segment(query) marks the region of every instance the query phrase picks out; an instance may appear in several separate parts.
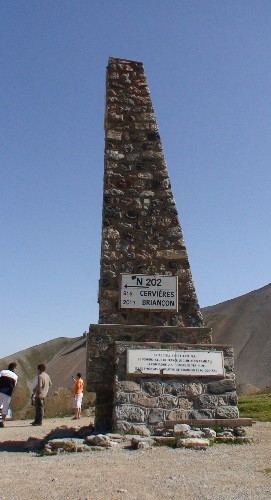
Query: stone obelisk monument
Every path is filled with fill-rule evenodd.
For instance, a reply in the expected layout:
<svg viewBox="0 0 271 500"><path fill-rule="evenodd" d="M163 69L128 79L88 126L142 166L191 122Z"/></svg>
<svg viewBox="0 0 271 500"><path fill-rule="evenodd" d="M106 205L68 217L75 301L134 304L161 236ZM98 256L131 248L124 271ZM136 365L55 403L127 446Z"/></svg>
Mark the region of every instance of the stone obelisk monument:
<svg viewBox="0 0 271 500"><path fill-rule="evenodd" d="M136 425L153 433L162 432L171 422L212 418L238 418L238 413L233 368L233 355L231 347L212 345L211 330L204 327L190 268L186 247L174 199L157 124L142 62L110 58L107 69L106 87L104 181L101 256L99 290L99 324L90 326L88 337L87 379L88 389L96 392L96 409L95 426L98 431L113 429L123 432L131 432Z"/></svg>

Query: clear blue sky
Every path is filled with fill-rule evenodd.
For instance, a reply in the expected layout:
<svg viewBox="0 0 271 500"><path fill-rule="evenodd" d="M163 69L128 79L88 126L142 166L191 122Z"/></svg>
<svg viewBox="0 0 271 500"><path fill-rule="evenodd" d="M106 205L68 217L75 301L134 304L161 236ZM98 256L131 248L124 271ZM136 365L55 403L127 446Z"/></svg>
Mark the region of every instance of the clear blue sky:
<svg viewBox="0 0 271 500"><path fill-rule="evenodd" d="M186 242L194 280L201 307L218 303L260 288L270 282L271 92L271 0L87 0L0 0L1 44L1 64L0 205L1 241L0 249L1 341L0 357L59 336L76 337L98 320L97 298L100 250L104 137L103 126L106 66L109 56L126 58L143 62L149 84L173 189Z"/></svg>

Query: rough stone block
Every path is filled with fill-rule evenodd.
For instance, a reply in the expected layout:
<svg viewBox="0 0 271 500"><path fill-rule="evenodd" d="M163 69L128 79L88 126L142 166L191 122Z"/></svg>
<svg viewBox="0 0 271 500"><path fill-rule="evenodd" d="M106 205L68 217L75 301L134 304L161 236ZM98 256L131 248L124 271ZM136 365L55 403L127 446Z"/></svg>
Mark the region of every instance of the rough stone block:
<svg viewBox="0 0 271 500"><path fill-rule="evenodd" d="M181 397L181 398L178 399L178 407L182 409L186 409L189 410L193 408L193 403L194 402L190 401L186 398Z"/></svg>
<svg viewBox="0 0 271 500"><path fill-rule="evenodd" d="M225 406L221 407L218 407L216 411L216 417L219 418L238 418L239 416L239 412L237 407Z"/></svg>
<svg viewBox="0 0 271 500"><path fill-rule="evenodd" d="M138 407L130 405L124 405L120 406L116 406L115 409L115 415L118 420L125 420L129 422L141 422L143 423L145 421L144 412L140 407Z"/></svg>
<svg viewBox="0 0 271 500"><path fill-rule="evenodd" d="M143 393L138 393L134 394L131 394L130 397L130 403L132 404L141 406L146 407L150 407L154 408L158 406L158 399L154 397L151 397Z"/></svg>
<svg viewBox="0 0 271 500"><path fill-rule="evenodd" d="M232 405L233 406L237 406L238 400L237 393L229 393L229 394L218 396L218 406L222 406L224 405L228 406Z"/></svg>
<svg viewBox="0 0 271 500"><path fill-rule="evenodd" d="M213 440L216 438L216 431L212 429L208 428L203 428L202 430L205 438Z"/></svg>
<svg viewBox="0 0 271 500"><path fill-rule="evenodd" d="M175 437L169 436L155 436L154 438L153 436L154 443L155 445L160 446L173 446L176 444L176 440Z"/></svg>
<svg viewBox="0 0 271 500"><path fill-rule="evenodd" d="M131 434L143 436L147 437L150 436L150 431L146 425L132 425L129 429L125 434Z"/></svg>
<svg viewBox="0 0 271 500"><path fill-rule="evenodd" d="M222 394L226 392L236 391L236 385L234 380L230 379L222 379L222 380L210 382L208 385L208 392L212 393L213 394Z"/></svg>
<svg viewBox="0 0 271 500"><path fill-rule="evenodd" d="M187 424L175 424L173 430L173 432L174 436L179 437L186 437L191 429L191 427Z"/></svg>
<svg viewBox="0 0 271 500"><path fill-rule="evenodd" d="M215 415L215 408L213 409L207 409L193 410L193 412L191 412L191 418L196 419L210 419L214 417Z"/></svg>
<svg viewBox="0 0 271 500"><path fill-rule="evenodd" d="M197 405L200 409L203 408L214 408L216 407L218 403L218 399L216 396L208 395L202 395L197 398Z"/></svg>
<svg viewBox="0 0 271 500"><path fill-rule="evenodd" d="M151 424L156 424L163 421L164 419L164 411L160 409L152 409L154 410L150 410L148 418L148 422Z"/></svg>
<svg viewBox="0 0 271 500"><path fill-rule="evenodd" d="M155 122L155 117L154 113L141 113L137 118L139 122Z"/></svg>
<svg viewBox="0 0 271 500"><path fill-rule="evenodd" d="M142 389L146 392L152 396L160 396L162 393L162 382L152 381L144 381L142 384Z"/></svg>
<svg viewBox="0 0 271 500"><path fill-rule="evenodd" d="M187 436L189 438L199 438L203 437L203 433L204 434L202 430L198 430L190 429ZM204 437L206 437L205 435Z"/></svg>
<svg viewBox="0 0 271 500"><path fill-rule="evenodd" d="M99 435L94 436L94 439L92 443L95 446L99 446L109 448L107 447L112 447L112 443L110 437L106 435L102 434L97 434Z"/></svg>
<svg viewBox="0 0 271 500"><path fill-rule="evenodd" d="M103 230L103 237L106 239L115 239L113 240L119 239L120 235L119 231L116 229L110 228L106 228L104 229Z"/></svg>
<svg viewBox="0 0 271 500"><path fill-rule="evenodd" d="M185 386L185 384L180 382L177 382L173 381L175 382L170 382L164 383L164 393L167 394L171 394L175 396L182 395L186 395Z"/></svg>
<svg viewBox="0 0 271 500"><path fill-rule="evenodd" d="M169 409L171 409L177 406L177 398L171 395L168 395L166 394L159 397L159 401L158 406L162 408Z"/></svg>
<svg viewBox="0 0 271 500"><path fill-rule="evenodd" d="M225 357L224 360L224 366L226 371L228 372L232 372L234 369L234 361L233 357Z"/></svg>
<svg viewBox="0 0 271 500"><path fill-rule="evenodd" d="M124 434L128 433L130 428L131 428L131 424L126 421L122 421L118 420L115 422L114 423L114 430L122 434Z"/></svg>
<svg viewBox="0 0 271 500"><path fill-rule="evenodd" d="M119 392L116 392L114 400L114 403L118 405L125 404L129 403L129 395L127 393L121 392L117 391Z"/></svg>
<svg viewBox="0 0 271 500"><path fill-rule="evenodd" d="M86 445L82 439L70 438L65 438L61 439L55 439L49 440L46 446L53 451L64 452L68 452L89 451L89 447Z"/></svg>
<svg viewBox="0 0 271 500"><path fill-rule="evenodd" d="M181 410L173 410L169 412L168 411L167 420L169 421L184 420L189 419L190 415L190 414L187 410L183 410L179 409Z"/></svg>
<svg viewBox="0 0 271 500"><path fill-rule="evenodd" d="M123 115L112 112L107 114L107 118L109 122L122 122L123 120Z"/></svg>
<svg viewBox="0 0 271 500"><path fill-rule="evenodd" d="M112 129L108 129L106 135L108 140L109 139L118 140L118 141L122 139L122 133L121 131L117 131Z"/></svg>
<svg viewBox="0 0 271 500"><path fill-rule="evenodd" d="M188 397L191 397L200 396L205 390L204 386L200 383L190 383L192 384L188 384L185 388L185 391Z"/></svg>
<svg viewBox="0 0 271 500"><path fill-rule="evenodd" d="M179 438L177 442L177 447L191 448L198 449L206 449L209 445L210 443L208 439L200 438Z"/></svg>
<svg viewBox="0 0 271 500"><path fill-rule="evenodd" d="M141 389L140 384L133 381L129 381L125 380L126 381L118 381L116 384L117 389L123 391L129 392L140 391Z"/></svg>

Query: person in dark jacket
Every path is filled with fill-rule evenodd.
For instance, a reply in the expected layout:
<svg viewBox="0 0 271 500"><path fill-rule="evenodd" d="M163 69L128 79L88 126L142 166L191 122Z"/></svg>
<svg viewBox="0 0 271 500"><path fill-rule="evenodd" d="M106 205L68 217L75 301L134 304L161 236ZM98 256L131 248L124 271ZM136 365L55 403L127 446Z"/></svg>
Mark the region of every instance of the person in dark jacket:
<svg viewBox="0 0 271 500"><path fill-rule="evenodd" d="M0 372L0 407L2 404L2 420L0 423L0 427L4 427L4 423L7 415L13 391L17 383L18 377L16 373L14 372L17 366L17 362L12 362L8 365L8 369L5 369Z"/></svg>

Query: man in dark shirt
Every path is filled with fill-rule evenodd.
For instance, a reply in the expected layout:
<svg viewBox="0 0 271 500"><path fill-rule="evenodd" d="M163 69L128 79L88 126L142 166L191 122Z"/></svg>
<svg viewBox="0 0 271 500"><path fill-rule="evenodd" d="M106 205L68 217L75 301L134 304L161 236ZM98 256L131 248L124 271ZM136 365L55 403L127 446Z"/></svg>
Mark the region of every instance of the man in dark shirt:
<svg viewBox="0 0 271 500"><path fill-rule="evenodd" d="M18 377L14 372L17 365L16 361L9 364L8 369L5 369L0 372L0 407L2 404L2 420L0 423L0 427L4 427L4 423L7 415L13 391L17 383Z"/></svg>

